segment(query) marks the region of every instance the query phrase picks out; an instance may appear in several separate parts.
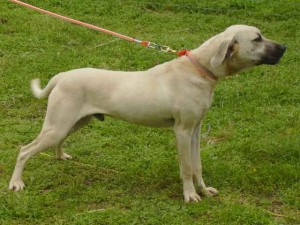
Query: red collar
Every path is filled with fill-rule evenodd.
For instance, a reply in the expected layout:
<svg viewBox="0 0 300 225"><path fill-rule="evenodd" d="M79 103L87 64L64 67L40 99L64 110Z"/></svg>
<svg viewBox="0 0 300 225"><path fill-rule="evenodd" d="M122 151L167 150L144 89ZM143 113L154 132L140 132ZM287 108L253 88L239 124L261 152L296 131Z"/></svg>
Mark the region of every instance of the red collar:
<svg viewBox="0 0 300 225"><path fill-rule="evenodd" d="M190 61L195 67L201 76L206 77L214 81L218 81L218 77L215 76L211 71L206 68L196 60L196 58L191 54L190 50L184 50L186 49L179 51L177 55L180 56L187 56Z"/></svg>

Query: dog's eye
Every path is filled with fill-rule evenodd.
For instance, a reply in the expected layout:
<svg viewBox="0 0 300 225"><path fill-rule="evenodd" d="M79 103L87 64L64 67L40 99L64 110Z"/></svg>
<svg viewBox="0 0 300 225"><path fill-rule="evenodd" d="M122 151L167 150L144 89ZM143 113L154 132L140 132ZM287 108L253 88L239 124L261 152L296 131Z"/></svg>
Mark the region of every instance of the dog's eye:
<svg viewBox="0 0 300 225"><path fill-rule="evenodd" d="M258 35L259 36L252 41L257 42L261 42L262 41L262 37L259 33Z"/></svg>

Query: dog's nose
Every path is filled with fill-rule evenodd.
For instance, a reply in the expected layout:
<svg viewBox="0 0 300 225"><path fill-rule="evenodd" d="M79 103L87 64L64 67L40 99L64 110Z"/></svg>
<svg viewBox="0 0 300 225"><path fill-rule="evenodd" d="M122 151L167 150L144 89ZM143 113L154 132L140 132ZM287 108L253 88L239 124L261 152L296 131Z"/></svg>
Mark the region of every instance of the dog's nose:
<svg viewBox="0 0 300 225"><path fill-rule="evenodd" d="M277 46L275 48L275 55L279 57L282 57L286 50L286 46L283 44L277 44Z"/></svg>
<svg viewBox="0 0 300 225"><path fill-rule="evenodd" d="M282 50L283 54L285 52L287 48L286 45L282 44L280 46L280 50Z"/></svg>

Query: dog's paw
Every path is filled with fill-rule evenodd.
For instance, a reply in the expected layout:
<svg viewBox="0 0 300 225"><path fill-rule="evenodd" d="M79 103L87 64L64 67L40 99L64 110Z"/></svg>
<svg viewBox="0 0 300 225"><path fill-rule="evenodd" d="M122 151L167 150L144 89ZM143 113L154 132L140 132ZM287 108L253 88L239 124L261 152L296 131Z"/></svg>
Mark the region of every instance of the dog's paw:
<svg viewBox="0 0 300 225"><path fill-rule="evenodd" d="M25 186L23 181L21 180L11 180L9 184L9 190L11 190L16 192L24 189Z"/></svg>
<svg viewBox="0 0 300 225"><path fill-rule="evenodd" d="M68 154L63 152L62 154L57 156L57 159L62 160L71 160L72 158L72 156Z"/></svg>
<svg viewBox="0 0 300 225"><path fill-rule="evenodd" d="M184 199L185 203L188 203L192 201L194 202L198 202L201 201L201 197L194 191L192 192L185 192L184 195Z"/></svg>
<svg viewBox="0 0 300 225"><path fill-rule="evenodd" d="M201 193L207 197L209 197L213 196L218 195L218 193L217 189L216 189L212 187L206 187L202 189L201 192Z"/></svg>

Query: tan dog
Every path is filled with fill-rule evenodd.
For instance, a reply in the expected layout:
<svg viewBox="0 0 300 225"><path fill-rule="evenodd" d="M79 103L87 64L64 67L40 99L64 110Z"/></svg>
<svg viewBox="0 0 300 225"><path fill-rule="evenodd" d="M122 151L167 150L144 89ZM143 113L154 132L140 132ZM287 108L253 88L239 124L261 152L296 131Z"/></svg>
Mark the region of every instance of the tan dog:
<svg viewBox="0 0 300 225"><path fill-rule="evenodd" d="M61 73L52 78L46 87L42 91L39 85L39 80L32 80L32 92L38 99L49 96L47 113L41 132L33 142L21 148L14 171L8 188L17 191L23 189L22 173L26 161L34 155L51 147L57 147L57 157L61 159L72 158L62 150L62 143L70 133L87 124L94 115L103 120L106 115L133 123L154 127L174 127L180 163L180 173L183 183L183 192L185 202L201 200L194 186L194 180L203 195L208 196L217 195L217 190L211 187L206 187L202 177L202 169L199 148L199 133L202 120L211 104L214 89L219 78L231 75L247 68L262 64L277 64L285 51L285 46L274 42L263 37L259 29L250 26L240 25L235 25L228 28L223 32L213 37L196 49L184 56L154 67L146 71L134 72L109 71L100 69L84 68Z"/></svg>

